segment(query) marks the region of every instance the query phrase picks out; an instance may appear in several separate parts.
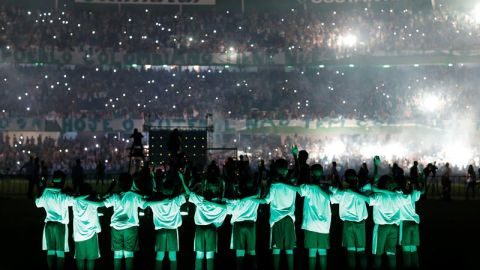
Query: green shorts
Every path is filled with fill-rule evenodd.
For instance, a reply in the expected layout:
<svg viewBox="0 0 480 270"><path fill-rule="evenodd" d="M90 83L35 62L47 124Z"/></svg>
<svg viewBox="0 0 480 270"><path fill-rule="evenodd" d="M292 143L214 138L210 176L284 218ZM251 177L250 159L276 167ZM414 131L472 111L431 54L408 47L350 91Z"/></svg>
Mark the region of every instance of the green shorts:
<svg viewBox="0 0 480 270"><path fill-rule="evenodd" d="M69 252L68 239L68 230L67 225L59 222L50 222L45 223L43 238L43 250L51 250Z"/></svg>
<svg viewBox="0 0 480 270"><path fill-rule="evenodd" d="M159 229L156 233L156 238L155 251L160 252L158 251L169 252L175 252L179 250L178 237L178 229Z"/></svg>
<svg viewBox="0 0 480 270"><path fill-rule="evenodd" d="M403 221L400 226L400 232L399 241L400 245L405 246L419 246L420 244L419 228L419 224L413 221Z"/></svg>
<svg viewBox="0 0 480 270"><path fill-rule="evenodd" d="M235 222L233 225L231 242L230 249L251 251L256 249L256 223L253 221L243 221L241 222Z"/></svg>
<svg viewBox="0 0 480 270"><path fill-rule="evenodd" d="M295 228L294 223L291 217L287 216L273 224L271 231L271 248L274 249L291 250L296 248L296 239Z"/></svg>
<svg viewBox="0 0 480 270"><path fill-rule="evenodd" d="M215 226L213 225L207 225L203 226L201 225L197 225L196 227L194 243L194 251L205 252L216 252L217 250L217 230Z"/></svg>
<svg viewBox="0 0 480 270"><path fill-rule="evenodd" d="M342 246L348 248L354 247L357 248L361 248L365 249L366 245L366 238L365 221L356 222L352 221L344 221L343 223L342 242Z"/></svg>
<svg viewBox="0 0 480 270"><path fill-rule="evenodd" d="M75 242L75 259L80 260L94 260L100 258L100 253L98 239L98 235L96 234L88 240Z"/></svg>
<svg viewBox="0 0 480 270"><path fill-rule="evenodd" d="M377 255L381 255L387 252L390 253L396 253L396 251L398 240L399 226L394 224L383 225L379 225L375 224L374 228L372 246L372 254Z"/></svg>
<svg viewBox="0 0 480 270"><path fill-rule="evenodd" d="M329 249L330 247L329 234L319 233L307 230L304 230L304 244L306 249Z"/></svg>
<svg viewBox="0 0 480 270"><path fill-rule="evenodd" d="M112 227L111 230L111 239L112 251L131 251L135 252L139 249L138 232L138 226L134 226L126 229L118 230Z"/></svg>

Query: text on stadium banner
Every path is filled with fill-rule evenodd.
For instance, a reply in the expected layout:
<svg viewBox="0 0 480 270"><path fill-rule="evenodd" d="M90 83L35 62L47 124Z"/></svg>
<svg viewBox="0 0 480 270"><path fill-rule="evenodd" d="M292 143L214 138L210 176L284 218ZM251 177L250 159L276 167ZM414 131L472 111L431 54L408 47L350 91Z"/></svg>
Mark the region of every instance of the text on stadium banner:
<svg viewBox="0 0 480 270"><path fill-rule="evenodd" d="M410 122L404 122L394 123L379 121L355 119L333 118L324 118L320 119L306 119L278 120L264 119L260 120L256 119L216 119L213 123L215 132L228 134L241 132L254 133L274 133L323 132L343 134L361 134L369 132L391 132L395 130L408 129L414 129L423 131L442 132L451 128L454 126L455 121L447 121L438 122L434 125L421 124ZM11 117L0 118L0 131L37 131L68 132L130 132L135 128L140 130L147 131L149 126L164 128L178 127L197 128L205 128L207 123L205 119L191 119L153 118L140 119L125 117L110 119L102 119L98 117L58 117L47 120L43 118ZM480 131L480 120L476 125L476 131Z"/></svg>
<svg viewBox="0 0 480 270"><path fill-rule="evenodd" d="M159 5L215 5L217 0L75 0L76 3L82 3L105 4L138 4Z"/></svg>

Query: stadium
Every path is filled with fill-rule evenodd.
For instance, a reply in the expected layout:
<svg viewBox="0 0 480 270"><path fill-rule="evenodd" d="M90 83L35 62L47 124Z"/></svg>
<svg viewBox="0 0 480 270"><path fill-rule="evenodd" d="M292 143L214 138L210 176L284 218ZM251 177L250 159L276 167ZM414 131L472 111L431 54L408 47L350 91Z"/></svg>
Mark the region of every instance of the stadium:
<svg viewBox="0 0 480 270"><path fill-rule="evenodd" d="M480 218L476 213L480 180L480 111L477 103L480 66L480 0L9 0L0 0L0 208L6 217L0 226L4 243L1 249L0 269L307 269L477 269L476 248Z"/></svg>

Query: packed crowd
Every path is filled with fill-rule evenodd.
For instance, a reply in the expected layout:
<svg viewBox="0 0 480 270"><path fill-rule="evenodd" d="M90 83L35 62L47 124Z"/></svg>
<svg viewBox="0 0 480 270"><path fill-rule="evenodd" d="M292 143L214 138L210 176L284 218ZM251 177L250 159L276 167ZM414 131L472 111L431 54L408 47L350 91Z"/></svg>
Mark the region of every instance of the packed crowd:
<svg viewBox="0 0 480 270"><path fill-rule="evenodd" d="M217 147L237 147L239 156L243 156L249 170L255 170L261 165L276 159L289 156L290 147L294 145L302 149L311 149L310 156L310 163L321 163L328 175L332 169L332 162L336 162L336 169L341 173L350 168L360 168L374 152L382 158L382 166L391 170L394 163L403 168L410 168L413 164L413 160L417 160L422 164L434 163L442 169L448 161L452 175L462 177L466 175L468 165L480 167L479 159L474 157L478 154L478 149L472 146L471 152L461 153L463 159L459 160L446 155L433 155L442 151L441 145L419 148L418 143L414 138L399 145L396 138L386 134L382 135L346 135L333 138L327 136L315 137L300 135L291 135L283 136L272 134L247 134L231 141L230 135L224 135L224 146L219 142L214 142ZM103 174L110 175L104 179L113 178L121 172L129 170L129 158L132 142L128 135L107 135L100 133L93 133L98 135L86 134L80 134L72 139L62 136L55 138L40 136L36 138L24 136L10 138L7 133L0 141L0 163L1 175L23 175L36 174L38 179L42 177L47 178L56 170L64 171L70 178L78 158L85 173L85 179L92 180L97 179L99 172L99 167L103 167ZM207 155L208 159L215 162L221 171L227 167L228 157L233 155L234 151L226 150L224 151L209 151ZM27 170L29 161L33 164L34 173ZM155 168L161 168L162 164L156 164ZM142 142L148 145L146 139ZM466 155L472 155L469 159ZM292 158L289 162L294 163Z"/></svg>
<svg viewBox="0 0 480 270"><path fill-rule="evenodd" d="M52 175L53 171L60 170L70 175L77 159L81 160L85 173L89 175L89 179L94 179L97 174L98 165L102 164L104 174L114 173L116 174L128 168L128 140L117 138L107 138L102 136L88 137L81 135L74 139L70 139L62 137L56 138L40 136L36 138L32 137L22 136L11 138L8 134L0 139L0 175L35 175L39 179L42 177L47 178Z"/></svg>
<svg viewBox="0 0 480 270"><path fill-rule="evenodd" d="M324 117L381 120L405 120L426 121L430 119L449 119L453 113L477 112L478 107L475 103L478 80L478 68L462 66L377 68L373 67L338 67L309 69L243 71L232 68L207 68L203 70L173 69L104 69L79 67L70 69L50 66L34 67L5 66L0 68L0 113L4 116L92 116L110 118L118 116L130 116L136 118L176 118L203 119L207 113L213 113L215 118L241 119L245 118L272 119L319 119Z"/></svg>
<svg viewBox="0 0 480 270"><path fill-rule="evenodd" d="M230 143L239 149L241 155L248 157L252 169L257 167L261 159L266 161L288 156L290 146L295 145L302 149L310 149L310 161L324 165L325 173L330 171L332 162L336 162L338 171L342 172L349 168L360 168L364 162L368 161L370 156L375 153L382 158L382 166L392 169L394 163L403 168L408 168L412 166L415 159L421 164L434 163L443 168L446 163L450 163L450 168L454 176L466 176L468 164L476 168L480 167L477 147L471 145L470 152L458 153L463 155L461 159L457 158L444 151L445 144L420 145L414 135L409 140L400 138L387 134L344 135L332 137L328 136L318 136L314 137L295 134L283 136L271 134L258 134L254 135L242 135L240 139ZM224 160L217 159L222 165Z"/></svg>
<svg viewBox="0 0 480 270"><path fill-rule="evenodd" d="M286 50L315 51L323 53L330 57L340 57L346 53L369 54L383 52L393 53L409 50L474 50L479 44L476 36L480 35L476 17L468 12L441 7L434 10L353 9L346 11L334 11L328 14L320 14L311 11L293 10L289 12L252 13L244 14L229 12L194 13L190 14L159 14L152 11L95 11L75 10L44 11L15 8L1 8L0 13L0 46L4 49L48 48L53 47L69 50L79 46L84 50L99 50L109 48L116 50L156 52L172 49L181 52L212 52L223 53L229 50L237 52L264 52L273 53Z"/></svg>

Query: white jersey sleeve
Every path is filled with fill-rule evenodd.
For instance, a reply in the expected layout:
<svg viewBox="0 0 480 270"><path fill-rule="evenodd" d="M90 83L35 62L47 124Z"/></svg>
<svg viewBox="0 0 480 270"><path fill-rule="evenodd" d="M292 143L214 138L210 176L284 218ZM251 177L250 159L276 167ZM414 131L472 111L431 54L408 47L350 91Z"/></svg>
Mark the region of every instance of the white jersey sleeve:
<svg viewBox="0 0 480 270"><path fill-rule="evenodd" d="M40 197L35 199L35 203L37 208L41 208L45 206L45 200L43 196Z"/></svg>
<svg viewBox="0 0 480 270"><path fill-rule="evenodd" d="M301 185L299 189L299 195L302 197L309 196L310 192L310 190L307 185L303 184L305 185Z"/></svg>
<svg viewBox="0 0 480 270"><path fill-rule="evenodd" d="M193 203L193 204L197 205L203 202L203 197L196 194L192 192L191 191L189 198L189 202Z"/></svg>
<svg viewBox="0 0 480 270"><path fill-rule="evenodd" d="M105 207L109 208L111 207L115 207L116 203L117 205L118 199L118 195L116 194L112 194L112 195L105 199L104 201Z"/></svg>

